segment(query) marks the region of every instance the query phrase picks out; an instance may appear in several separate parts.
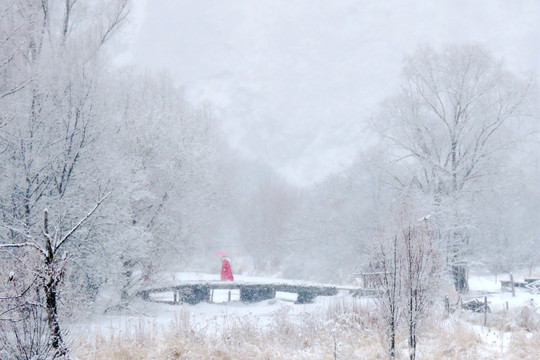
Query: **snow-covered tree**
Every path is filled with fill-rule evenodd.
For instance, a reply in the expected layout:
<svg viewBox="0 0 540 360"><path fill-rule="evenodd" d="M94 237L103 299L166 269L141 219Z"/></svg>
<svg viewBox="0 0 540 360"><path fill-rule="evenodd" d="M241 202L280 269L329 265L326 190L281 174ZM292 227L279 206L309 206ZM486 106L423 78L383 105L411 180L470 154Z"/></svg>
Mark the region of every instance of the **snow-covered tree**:
<svg viewBox="0 0 540 360"><path fill-rule="evenodd" d="M398 208L395 213L387 222L374 246L373 256L370 263L370 269L377 285L376 303L382 319L384 333L387 337L390 357L395 359L396 353L396 338L401 322L405 322L408 336L409 354L411 360L415 360L418 341L418 335L423 320L429 311L436 298L441 279L441 258L435 242L436 238L428 216L419 217L410 198L406 197L402 202L397 204Z"/></svg>
<svg viewBox="0 0 540 360"><path fill-rule="evenodd" d="M0 136L2 147L0 154L0 183L1 241L3 267L16 271L18 283L22 284L23 292L4 298L1 304L3 308L11 308L11 302L26 299L27 304L45 309L50 331L50 345L59 356L66 352L59 328L58 307L62 285L72 281L65 281L69 277L77 282L91 272L81 262L67 270L63 253L70 254L68 260L90 262L92 258L84 255L88 249L99 247L91 229L79 230L78 222L82 211L95 201L107 183L98 178L95 171L97 164L95 142L99 133L101 124L107 121L102 98L107 57L105 46L123 22L128 12L127 0L99 1L75 0L19 0L13 1L1 0L0 5L0 51L2 84L0 88ZM54 231L47 227L48 221L43 222L42 213L47 207L50 211ZM18 307L22 312L26 307Z"/></svg>
<svg viewBox="0 0 540 360"><path fill-rule="evenodd" d="M505 70L502 64L485 50L475 45L449 46L438 52L426 47L407 59L403 72L403 87L399 95L387 101L375 127L391 147L394 161L404 164L405 174L392 173L393 184L404 191L418 191L428 196L434 205L434 217L438 219L440 236L446 240L448 264L453 275L456 288L460 291L467 291L467 256L469 252L471 217L473 213L473 199L481 192L490 188L485 183L498 173L501 157L530 133L529 111L532 82L512 74Z"/></svg>
<svg viewBox="0 0 540 360"><path fill-rule="evenodd" d="M111 187L115 189L111 201L115 210L110 209L112 218L118 219L110 245L114 253L122 256L114 262L122 265L114 271L121 276L123 300L128 302L143 279L152 280L153 276L163 270L170 271L188 266L197 254L207 257L216 251L215 247L207 251L221 223L220 215L226 191L220 165L226 162L222 153L224 148L219 131L207 106L192 105L185 100L181 89L176 88L170 76L143 74L128 69L120 71L112 80L109 95L109 106L114 109L114 121L105 127L107 134L100 141L103 162L110 180Z"/></svg>
<svg viewBox="0 0 540 360"><path fill-rule="evenodd" d="M32 280L25 278L24 273L13 274L13 277L23 275L22 280L26 280L27 285L23 291L4 298L3 300L11 300L17 303L16 307L9 307L1 313L11 321L16 321L17 315L28 307L38 311L43 307L46 313L49 336L49 344L53 358L63 358L68 356L68 348L61 329L58 309L59 305L59 290L65 276L68 254L66 250L67 244L73 240L74 235L87 221L94 213L106 198L105 196L98 199L97 204L69 230L64 232L57 228L53 231L49 225L48 210L45 209L42 230L44 239L27 233L21 233L25 237L25 242L1 243L0 248L9 250L20 249L30 252L37 261L25 264L26 270L32 274ZM37 318L35 324L27 324L33 329L41 323ZM19 257L14 254L10 253L16 261L20 261ZM8 335L5 340L9 343L13 340ZM11 314L15 312L15 319L10 319ZM8 228L12 231L20 233L17 229ZM36 356L43 356L43 354L36 354ZM19 303L22 298L25 302ZM46 347L47 353L50 348Z"/></svg>

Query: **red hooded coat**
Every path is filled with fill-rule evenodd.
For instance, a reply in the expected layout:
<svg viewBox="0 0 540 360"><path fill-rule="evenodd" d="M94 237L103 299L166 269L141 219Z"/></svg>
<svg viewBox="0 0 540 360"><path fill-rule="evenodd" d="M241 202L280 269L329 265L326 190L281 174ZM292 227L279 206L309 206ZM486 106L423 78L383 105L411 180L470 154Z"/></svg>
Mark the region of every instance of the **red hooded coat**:
<svg viewBox="0 0 540 360"><path fill-rule="evenodd" d="M221 280L228 280L233 281L234 279L230 263L228 259L223 259L222 264L221 276Z"/></svg>

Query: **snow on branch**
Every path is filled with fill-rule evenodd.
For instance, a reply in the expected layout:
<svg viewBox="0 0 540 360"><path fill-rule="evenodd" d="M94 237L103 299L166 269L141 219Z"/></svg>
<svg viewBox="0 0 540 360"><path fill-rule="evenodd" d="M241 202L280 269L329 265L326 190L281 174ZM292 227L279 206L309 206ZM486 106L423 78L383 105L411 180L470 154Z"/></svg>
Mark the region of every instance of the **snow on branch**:
<svg viewBox="0 0 540 360"><path fill-rule="evenodd" d="M37 244L33 242L25 242L23 243L16 243L0 244L0 248L13 248L28 247L32 247L36 249L45 256L46 254L44 250Z"/></svg>
<svg viewBox="0 0 540 360"><path fill-rule="evenodd" d="M88 212L86 216L81 219L69 232L65 234L62 238L55 246L55 251L56 251L61 247L63 243L71 237L71 235L79 229L94 213L99 207L107 198L110 194L110 192L109 192L97 202L95 206Z"/></svg>

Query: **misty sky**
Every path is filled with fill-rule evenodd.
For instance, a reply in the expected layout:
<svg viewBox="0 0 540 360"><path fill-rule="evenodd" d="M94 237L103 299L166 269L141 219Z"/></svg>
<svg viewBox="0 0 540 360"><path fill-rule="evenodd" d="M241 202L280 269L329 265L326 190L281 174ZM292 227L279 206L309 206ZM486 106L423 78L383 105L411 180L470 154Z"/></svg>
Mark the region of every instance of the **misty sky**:
<svg viewBox="0 0 540 360"><path fill-rule="evenodd" d="M215 115L229 137L232 145L244 154L268 163L294 184L307 185L348 165L362 148L370 142L365 130L366 120L372 116L381 100L394 93L399 85L399 73L403 58L421 45L441 46L448 43L470 41L482 43L497 56L504 57L506 63L513 71L537 73L540 68L540 0L441 0L437 1L387 0L137 0L132 24L128 29L132 48L122 56L122 62L136 64L156 71L167 70L184 87L189 98L197 102L208 101L215 108Z"/></svg>

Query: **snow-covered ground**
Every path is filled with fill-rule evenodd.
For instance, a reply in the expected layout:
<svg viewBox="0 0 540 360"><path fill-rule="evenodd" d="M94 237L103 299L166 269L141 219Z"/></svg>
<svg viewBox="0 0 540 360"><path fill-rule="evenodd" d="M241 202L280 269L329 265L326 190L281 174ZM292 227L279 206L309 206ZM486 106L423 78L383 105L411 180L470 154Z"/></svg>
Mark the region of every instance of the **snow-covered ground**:
<svg viewBox="0 0 540 360"><path fill-rule="evenodd" d="M469 281L470 293L468 297L472 297L483 298L483 296L487 296L490 308L493 311L505 310L507 303L509 308L525 306L531 302L531 301L538 305L540 304L540 294L532 294L529 290L521 288L516 288L514 297L510 291L501 290L501 280L509 280L509 275L496 278L493 276L472 276ZM513 281L523 281L523 277L516 277Z"/></svg>
<svg viewBox="0 0 540 360"><path fill-rule="evenodd" d="M317 297L312 304L295 304L297 294L277 291L275 299L266 300L256 303L243 303L239 301L239 289L214 289L213 303L201 303L194 305L185 304L173 305L139 300L132 305L132 315L110 315L98 317L83 326L84 331L98 331L102 333L124 333L127 328L136 324L142 324L158 332L168 328L181 315L189 314L191 324L201 327L206 327L212 324L222 324L227 318L236 317L254 316L259 320L262 326L277 311L286 311L288 316L295 317L300 316L304 313L322 312L334 303L342 301L350 301L352 297L347 290L339 290L338 295ZM220 275L190 272L180 272L164 276L159 280L146 287L150 288L175 285L180 283L199 282L210 282L219 281ZM235 275L235 284L242 283L308 285L323 285L307 281L255 276ZM164 292L150 295L152 300L165 301L173 301L173 292ZM372 300L367 298L359 301L368 303ZM227 300L231 291L231 301Z"/></svg>
<svg viewBox="0 0 540 360"><path fill-rule="evenodd" d="M215 291L214 296L214 303L201 303L194 305L185 304L175 305L141 301L134 302L133 307L140 314L120 315L110 315L98 317L81 327L85 331L98 331L102 333L111 333L122 334L135 324L143 325L158 333L169 328L179 317L188 314L190 323L199 328L221 325L230 318L240 318L248 316L256 317L262 326L278 311L285 312L291 317L299 317L306 313L324 312L331 304L340 301L346 301L352 299L347 291L341 291L337 296L318 296L312 304L295 304L296 294L278 292L275 299L267 300L256 303L243 303L238 300L239 296L238 290L232 290L231 302L226 302L228 290ZM170 300L172 294L164 293L162 300ZM372 300L365 299L366 304Z"/></svg>
<svg viewBox="0 0 540 360"><path fill-rule="evenodd" d="M318 296L312 304L294 304L297 295L293 293L277 292L275 299L246 304L239 301L239 290L215 289L213 296L213 303L171 305L149 302L139 301L132 306L140 315L107 316L98 319L90 326L106 330L121 331L126 325L135 321L145 320L153 324L157 329L168 326L181 311L189 313L193 324L205 325L211 321L219 322L231 315L240 316L256 316L263 322L277 310L286 307L290 316L298 316L306 312L322 311L333 303L353 299L348 290L340 290L337 296ZM531 303L540 304L540 294L534 294L522 288L516 288L516 294L514 298L511 292L501 290L500 280L506 280L505 276L496 280L494 276L472 276L469 281L470 293L463 300L476 299L482 300L486 295L492 311L504 310L508 304L509 308L525 306ZM190 282L209 281L207 282L219 281L219 274L211 274L185 272L175 273L165 277L159 282L159 286ZM260 277L241 275L235 275L234 283L291 284L318 285L313 283L298 280L282 279L271 277ZM153 300L171 301L173 297L172 291L152 295ZM372 303L372 299L367 298L360 300L367 304ZM230 291L231 301L228 301Z"/></svg>
<svg viewBox="0 0 540 360"><path fill-rule="evenodd" d="M329 315L333 309L346 312L358 305L364 309L364 318L375 306L372 298L355 298L346 290L340 290L336 296L320 296L311 304L294 304L296 294L284 293L277 293L276 298L255 303L243 303L239 301L238 290L231 290L231 301L227 301L230 291L225 289L214 292L214 303L208 303L172 305L139 300L132 305L133 312L129 315L113 315L101 316L74 328L71 334L89 338L103 336L108 339L136 339L140 337L167 337L171 330L175 328L191 329L195 334L218 334L236 324L243 326L253 326L258 329L275 329L277 319L285 317L288 326L299 326L306 318L317 319L325 326L337 326L326 323ZM533 312L537 315L540 302L540 295L531 293L525 289L517 288L515 298L511 292L501 291L500 277L496 283L494 276L473 276L470 280L471 293L464 297L464 301L476 298L483 301L486 295L492 312L487 314L487 326L484 325L484 314L479 314L468 311L459 311L449 318L445 317L435 321L434 332L422 339L426 351L432 351L435 357L440 355L438 347L449 348L443 351L457 352L457 357L448 355L447 359L457 359L467 351L466 359L515 359L520 357L507 355L516 351L516 341L534 343L537 329L529 330L524 322L535 321L528 312ZM164 280L177 282L194 281L217 281L218 275L188 273L177 273ZM306 283L304 282L267 277L235 276L235 282L278 283ZM448 341L457 343L469 341L473 350L456 350ZM526 359L535 359L529 355L530 350L525 347L522 351ZM163 300L167 300L173 294L163 294ZM462 335L460 340L458 334L452 335L454 329ZM520 276L515 281L523 280Z"/></svg>

